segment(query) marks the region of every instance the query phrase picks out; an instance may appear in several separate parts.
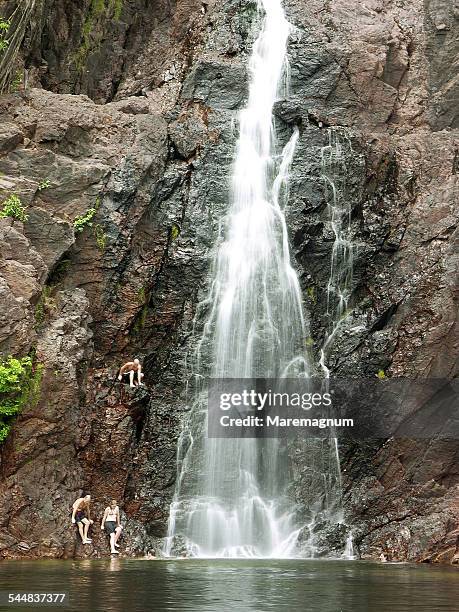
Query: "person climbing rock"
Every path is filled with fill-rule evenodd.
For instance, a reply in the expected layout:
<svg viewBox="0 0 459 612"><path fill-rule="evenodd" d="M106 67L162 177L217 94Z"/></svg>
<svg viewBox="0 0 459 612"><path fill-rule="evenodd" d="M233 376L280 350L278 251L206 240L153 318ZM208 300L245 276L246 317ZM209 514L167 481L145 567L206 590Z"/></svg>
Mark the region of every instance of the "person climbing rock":
<svg viewBox="0 0 459 612"><path fill-rule="evenodd" d="M126 363L120 368L118 376L118 381L123 381L127 384L129 382L131 388L137 385L143 385L142 380L144 376L141 365L139 359L135 359ZM134 381L134 378L137 373L136 379L138 380Z"/></svg>
<svg viewBox="0 0 459 612"><path fill-rule="evenodd" d="M90 526L93 522L90 517L90 505L91 497L89 494L79 498L74 503L72 507L72 524L76 524L83 544L88 544L92 542L92 540L88 538L88 531Z"/></svg>
<svg viewBox="0 0 459 612"><path fill-rule="evenodd" d="M118 550L115 549L119 547L117 543L121 534L122 528L120 522L120 514L118 505L116 500L112 499L109 506L105 509L101 524L101 530L105 530L110 539L111 554L119 554Z"/></svg>

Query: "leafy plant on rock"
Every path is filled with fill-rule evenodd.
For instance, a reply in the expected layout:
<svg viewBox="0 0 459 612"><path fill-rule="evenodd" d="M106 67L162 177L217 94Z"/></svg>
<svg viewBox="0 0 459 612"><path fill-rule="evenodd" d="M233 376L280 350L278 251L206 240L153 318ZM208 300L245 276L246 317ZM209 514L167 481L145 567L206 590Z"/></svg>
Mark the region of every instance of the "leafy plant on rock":
<svg viewBox="0 0 459 612"><path fill-rule="evenodd" d="M85 214L80 216L76 217L73 224L74 230L77 233L81 233L87 227L92 227L92 221L96 213L96 208L90 208Z"/></svg>
<svg viewBox="0 0 459 612"><path fill-rule="evenodd" d="M22 203L20 199L16 194L11 194L3 203L2 208L0 211L0 218L4 218L9 217L23 222L27 221L28 217L25 211L25 208Z"/></svg>
<svg viewBox="0 0 459 612"><path fill-rule="evenodd" d="M50 180L48 179L43 179L38 185L38 190L41 191L50 188L51 184Z"/></svg>
<svg viewBox="0 0 459 612"><path fill-rule="evenodd" d="M107 241L107 237L102 227L98 224L94 227L94 234L98 248L102 251L104 251L106 247Z"/></svg>
<svg viewBox="0 0 459 612"><path fill-rule="evenodd" d="M11 20L7 20L2 17L0 17L0 52L2 52L8 47L9 43L8 39L6 37L10 28L11 24Z"/></svg>
<svg viewBox="0 0 459 612"><path fill-rule="evenodd" d="M171 239L174 240L179 236L180 232L180 227L176 224L174 223L172 226L170 231L171 235Z"/></svg>
<svg viewBox="0 0 459 612"><path fill-rule="evenodd" d="M43 367L41 364L34 364L32 356L27 356L20 358L10 356L0 362L0 444L4 441L10 431L13 420L22 409L28 404L35 405L38 401L40 393Z"/></svg>

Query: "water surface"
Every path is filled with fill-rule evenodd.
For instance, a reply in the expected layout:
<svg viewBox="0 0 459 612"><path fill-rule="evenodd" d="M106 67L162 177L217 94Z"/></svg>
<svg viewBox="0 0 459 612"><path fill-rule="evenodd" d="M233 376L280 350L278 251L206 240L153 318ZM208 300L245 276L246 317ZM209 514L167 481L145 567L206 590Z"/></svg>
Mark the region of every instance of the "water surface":
<svg viewBox="0 0 459 612"><path fill-rule="evenodd" d="M0 590L15 589L22 591L68 591L70 595L70 606L56 610L103 612L185 611L202 612L266 612L274 611L343 612L451 612L459 610L459 572L458 568L403 564L380 564L364 562L335 561L267 560L131 560L114 559L106 560L56 561L0 561ZM36 608L14 606L0 610L31 610Z"/></svg>

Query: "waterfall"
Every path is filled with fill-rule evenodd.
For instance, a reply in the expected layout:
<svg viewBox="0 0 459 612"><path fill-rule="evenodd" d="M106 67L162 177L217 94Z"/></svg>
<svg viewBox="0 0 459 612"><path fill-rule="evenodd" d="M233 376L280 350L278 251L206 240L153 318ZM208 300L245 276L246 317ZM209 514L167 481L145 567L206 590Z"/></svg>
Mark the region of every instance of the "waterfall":
<svg viewBox="0 0 459 612"><path fill-rule="evenodd" d="M229 213L223 224L223 237L214 262L210 292L202 307L209 311L193 362L193 380L194 394L191 409L180 438L178 452L178 475L174 499L171 505L165 555L177 554L185 547L189 555L201 557L294 557L300 531L294 505L288 493L287 450L284 442L276 439L207 439L206 434L206 397L205 377L232 378L306 377L310 373L303 349L306 335L298 277L291 266L287 230L283 210L287 197L289 171L299 133L296 129L281 152L276 141L272 107L285 87L286 49L291 26L285 17L280 0L260 0L259 9L264 13L261 31L255 42L249 64L250 77L248 103L239 116L239 132L233 173Z"/></svg>
<svg viewBox="0 0 459 612"><path fill-rule="evenodd" d="M349 302L352 290L354 251L351 232L351 223L352 205L350 200L346 195L346 155L352 152L351 144L348 138L335 129L329 127L328 134L328 144L321 149L321 174L325 190L325 197L327 201L328 218L334 238L332 248L329 279L327 286L327 303L326 314L328 318L328 325L321 351L320 363L327 385L330 374L330 370L327 364L328 358L339 331L348 314ZM333 444L336 455L336 484L333 497L333 511L336 522L343 523L342 498L342 486L338 442L337 438L333 438ZM343 556L351 560L355 558L354 552L352 531L349 531Z"/></svg>
<svg viewBox="0 0 459 612"><path fill-rule="evenodd" d="M356 556L354 552L353 536L352 531L349 531L347 538L344 554L344 558L349 560L353 560L357 557Z"/></svg>
<svg viewBox="0 0 459 612"><path fill-rule="evenodd" d="M329 280L327 286L327 304L328 328L321 352L321 366L328 378L329 372L326 362L336 336L346 316L352 289L352 285L354 250L351 234L351 218L352 208L350 199L346 197L345 189L346 185L346 153L353 152L349 140L340 134L337 130L329 129L329 143L321 150L321 173L325 188L325 196L327 200L329 221L334 237L332 249Z"/></svg>

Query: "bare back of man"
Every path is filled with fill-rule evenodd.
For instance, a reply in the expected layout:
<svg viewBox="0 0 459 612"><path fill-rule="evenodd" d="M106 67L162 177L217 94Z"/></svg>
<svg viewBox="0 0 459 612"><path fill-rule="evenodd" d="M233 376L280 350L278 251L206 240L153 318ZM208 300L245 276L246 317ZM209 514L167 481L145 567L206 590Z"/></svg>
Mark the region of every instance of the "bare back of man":
<svg viewBox="0 0 459 612"><path fill-rule="evenodd" d="M143 385L142 379L144 375L142 371L142 367L138 358L132 361L128 361L120 368L118 376L118 380L123 381L124 377L131 387L138 385Z"/></svg>

